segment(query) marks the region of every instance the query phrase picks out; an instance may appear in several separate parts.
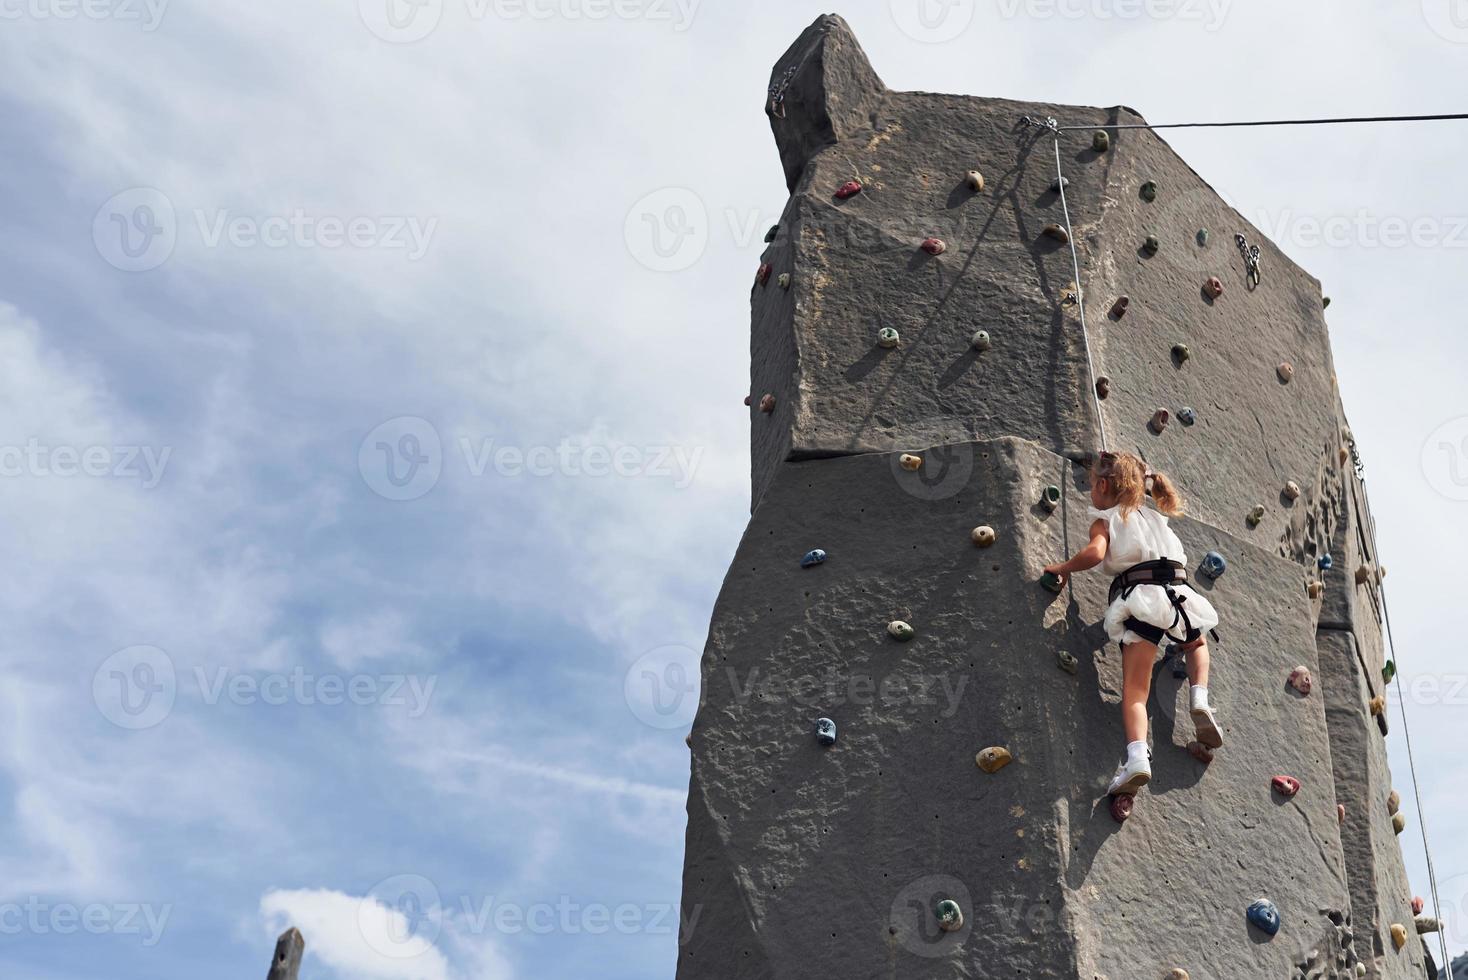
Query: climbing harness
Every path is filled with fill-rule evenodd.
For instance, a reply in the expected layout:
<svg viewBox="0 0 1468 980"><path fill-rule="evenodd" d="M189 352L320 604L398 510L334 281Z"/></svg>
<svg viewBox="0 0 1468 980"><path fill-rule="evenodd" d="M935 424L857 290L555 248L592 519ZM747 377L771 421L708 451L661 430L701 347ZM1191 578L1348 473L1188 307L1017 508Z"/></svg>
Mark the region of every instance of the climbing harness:
<svg viewBox="0 0 1468 980"><path fill-rule="evenodd" d="M1257 287L1261 281L1260 263L1261 249L1257 244L1251 245L1243 234L1237 232L1234 239L1244 259L1246 270L1246 277L1250 289Z"/></svg>
<svg viewBox="0 0 1468 980"><path fill-rule="evenodd" d="M1142 621L1133 616L1124 621L1125 628L1141 636L1150 643L1159 644L1164 637L1169 637L1186 645L1196 642L1202 636L1201 631L1193 626L1185 608L1186 597L1179 594L1170 586L1187 583L1187 576L1181 562L1164 558L1131 566L1113 579L1108 594L1108 605L1120 598L1126 601L1137 587L1143 585L1158 585L1163 587L1175 611L1173 622L1165 629ZM1182 637L1173 632L1180 622L1183 628Z"/></svg>

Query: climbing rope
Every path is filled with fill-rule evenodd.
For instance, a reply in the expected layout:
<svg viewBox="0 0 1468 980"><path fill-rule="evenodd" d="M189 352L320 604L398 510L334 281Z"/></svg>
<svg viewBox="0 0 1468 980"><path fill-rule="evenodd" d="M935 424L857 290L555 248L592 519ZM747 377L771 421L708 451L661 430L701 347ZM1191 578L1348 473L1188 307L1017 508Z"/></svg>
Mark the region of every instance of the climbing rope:
<svg viewBox="0 0 1468 980"><path fill-rule="evenodd" d="M1468 113L1353 117L1215 122L1195 122L1164 124L1154 124L1140 123L1103 125L1102 129L1117 129L1209 128L1306 125L1323 125L1361 123L1441 121L1468 119ZM1094 124L1069 126L1058 126L1057 130L1061 132L1097 129Z"/></svg>
<svg viewBox="0 0 1468 980"><path fill-rule="evenodd" d="M786 93L792 81L810 58L821 46L818 40L802 57L799 62L787 69L781 79L768 90L770 112L774 117L782 119L786 118L784 103ZM820 36L824 37L827 32L823 29Z"/></svg>
<svg viewBox="0 0 1468 980"><path fill-rule="evenodd" d="M1402 689L1402 675L1392 630L1384 580L1380 573L1381 565L1374 514L1371 510L1369 496L1356 449L1355 441L1352 437L1349 441L1351 453L1357 463L1357 475L1362 478L1362 490L1367 513L1367 526L1373 557L1377 564L1377 581L1387 633L1387 639L1392 661L1398 668L1393 677L1397 689L1403 732L1423 846L1431 896L1436 914L1441 919L1443 912L1439 899L1436 875L1429 844L1424 811L1416 771L1406 706L1407 700ZM1444 929L1439 929L1437 934L1444 962L1450 962Z"/></svg>
<svg viewBox="0 0 1468 980"><path fill-rule="evenodd" d="M1054 118L1048 118L1042 123L1025 116L1025 122L1029 125L1040 125L1049 130L1054 137L1055 159L1057 176L1055 185L1059 193L1072 262L1083 345L1086 357L1087 374L1100 438L1100 448L1104 451L1108 449L1104 419L1101 408L1084 309L1084 292L1081 282L1077 250L1065 193L1066 181L1062 171L1059 137L1059 128Z"/></svg>

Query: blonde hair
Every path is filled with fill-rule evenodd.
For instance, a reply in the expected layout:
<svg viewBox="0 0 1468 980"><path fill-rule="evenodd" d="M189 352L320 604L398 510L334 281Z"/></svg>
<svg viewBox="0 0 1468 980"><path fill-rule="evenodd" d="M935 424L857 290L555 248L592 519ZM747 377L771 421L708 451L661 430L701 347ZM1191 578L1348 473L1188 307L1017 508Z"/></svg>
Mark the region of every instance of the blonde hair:
<svg viewBox="0 0 1468 980"><path fill-rule="evenodd" d="M1168 516L1180 516L1183 512L1183 501L1173 482L1163 473L1151 471L1139 457L1128 453L1102 453L1093 466L1093 476L1107 480L1123 520L1143 506L1145 496L1150 495L1157 510Z"/></svg>

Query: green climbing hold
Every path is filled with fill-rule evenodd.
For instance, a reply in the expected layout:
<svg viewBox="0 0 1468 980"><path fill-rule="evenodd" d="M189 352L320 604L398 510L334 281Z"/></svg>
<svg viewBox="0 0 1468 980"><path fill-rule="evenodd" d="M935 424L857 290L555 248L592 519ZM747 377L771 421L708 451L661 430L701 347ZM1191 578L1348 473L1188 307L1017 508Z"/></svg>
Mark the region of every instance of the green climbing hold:
<svg viewBox="0 0 1468 980"><path fill-rule="evenodd" d="M1044 572L1040 579L1040 583L1043 587L1052 592L1058 594L1062 591L1063 586L1060 577L1050 572Z"/></svg>
<svg viewBox="0 0 1468 980"><path fill-rule="evenodd" d="M1156 199L1158 191L1158 186L1156 182L1150 180L1143 183L1140 188L1140 195L1143 200L1150 203Z"/></svg>
<svg viewBox="0 0 1468 980"><path fill-rule="evenodd" d="M764 238L764 243L772 243L778 235L780 226L778 223L771 226Z"/></svg>
<svg viewBox="0 0 1468 980"><path fill-rule="evenodd" d="M884 327L878 331L878 345L885 349L889 349L897 347L900 341L900 336L896 328Z"/></svg>
<svg viewBox="0 0 1468 980"><path fill-rule="evenodd" d="M888 633L895 639L901 642L909 641L915 634L915 630L911 625L904 621L900 620L893 620L887 627Z"/></svg>
<svg viewBox="0 0 1468 980"><path fill-rule="evenodd" d="M950 899L944 899L937 904L935 912L940 928L946 932L957 931L963 927L964 919L960 906L954 901Z"/></svg>
<svg viewBox="0 0 1468 980"><path fill-rule="evenodd" d="M1255 505L1250 511L1247 516L1247 522L1252 527L1257 527L1262 521L1266 512L1264 505Z"/></svg>
<svg viewBox="0 0 1468 980"><path fill-rule="evenodd" d="M1096 130L1093 134L1092 150L1099 153L1106 152L1110 146L1110 138L1108 133L1103 130Z"/></svg>
<svg viewBox="0 0 1468 980"><path fill-rule="evenodd" d="M1199 229L1195 236L1197 243L1200 247L1206 247L1209 239L1209 233L1207 229Z"/></svg>
<svg viewBox="0 0 1468 980"><path fill-rule="evenodd" d="M1046 487L1042 493L1040 503L1043 509L1049 512L1053 512L1058 506L1062 498L1062 490L1057 486L1052 485Z"/></svg>
<svg viewBox="0 0 1468 980"><path fill-rule="evenodd" d="M1059 668L1068 673L1074 675L1078 673L1079 663L1076 657L1067 651L1061 649L1057 656Z"/></svg>
<svg viewBox="0 0 1468 980"><path fill-rule="evenodd" d="M1331 302L1331 298L1328 296L1324 296L1322 299L1322 308L1328 308Z"/></svg>
<svg viewBox="0 0 1468 980"><path fill-rule="evenodd" d="M1150 255L1156 254L1160 247L1160 242L1156 236L1148 235L1144 241L1143 246L1144 250Z"/></svg>
<svg viewBox="0 0 1468 980"><path fill-rule="evenodd" d="M1384 683L1389 684L1394 678L1397 672L1397 668L1394 660L1387 660L1384 665L1381 672Z"/></svg>

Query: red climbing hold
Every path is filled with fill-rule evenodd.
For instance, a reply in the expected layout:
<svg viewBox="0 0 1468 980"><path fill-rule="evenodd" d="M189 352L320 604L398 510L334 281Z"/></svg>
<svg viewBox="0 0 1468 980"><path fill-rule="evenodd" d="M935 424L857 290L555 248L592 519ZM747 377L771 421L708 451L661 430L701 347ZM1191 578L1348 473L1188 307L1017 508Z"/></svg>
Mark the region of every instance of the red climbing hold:
<svg viewBox="0 0 1468 980"><path fill-rule="evenodd" d="M1313 678L1308 667L1301 665L1293 669L1289 676L1289 685L1302 695L1310 695L1313 685Z"/></svg>
<svg viewBox="0 0 1468 980"><path fill-rule="evenodd" d="M854 196L863 190L863 185L857 180L852 180L843 184L836 192L835 196L839 199L843 200Z"/></svg>
<svg viewBox="0 0 1468 980"><path fill-rule="evenodd" d="M767 284L772 274L772 266L768 263L762 263L757 270L756 280L759 285L763 286Z"/></svg>
<svg viewBox="0 0 1468 980"><path fill-rule="evenodd" d="M1210 298L1218 298L1224 293L1224 286L1221 280L1216 276L1211 276L1205 282L1205 291Z"/></svg>
<svg viewBox="0 0 1468 980"><path fill-rule="evenodd" d="M1287 798L1292 798L1299 792L1301 785L1298 779L1287 775L1275 775L1271 782L1274 790Z"/></svg>
<svg viewBox="0 0 1468 980"><path fill-rule="evenodd" d="M1413 897L1411 901L1411 906L1414 916L1421 915L1424 910L1425 906L1424 900L1420 897Z"/></svg>
<svg viewBox="0 0 1468 980"><path fill-rule="evenodd" d="M1123 823L1131 816L1134 806L1134 797L1130 795L1113 795L1110 802L1110 811L1113 818L1117 823Z"/></svg>
<svg viewBox="0 0 1468 980"><path fill-rule="evenodd" d="M946 243L941 239L934 237L928 237L922 242L921 246L922 250L929 254L934 256L942 254L946 249Z"/></svg>
<svg viewBox="0 0 1468 980"><path fill-rule="evenodd" d="M767 394L762 397L759 406L761 411L767 414L773 412L776 404L776 400L774 394Z"/></svg>
<svg viewBox="0 0 1468 980"><path fill-rule="evenodd" d="M1197 741L1193 741L1188 745L1188 750L1195 760L1206 765L1212 762L1214 758L1213 751L1207 746Z"/></svg>
<svg viewBox="0 0 1468 980"><path fill-rule="evenodd" d="M1099 399L1104 400L1108 397L1111 389L1111 382L1108 377L1102 376L1097 379L1095 383L1096 394Z"/></svg>
<svg viewBox="0 0 1468 980"><path fill-rule="evenodd" d="M1123 295L1115 301L1110 311L1111 318L1120 319L1127 311L1130 301L1128 296Z"/></svg>

